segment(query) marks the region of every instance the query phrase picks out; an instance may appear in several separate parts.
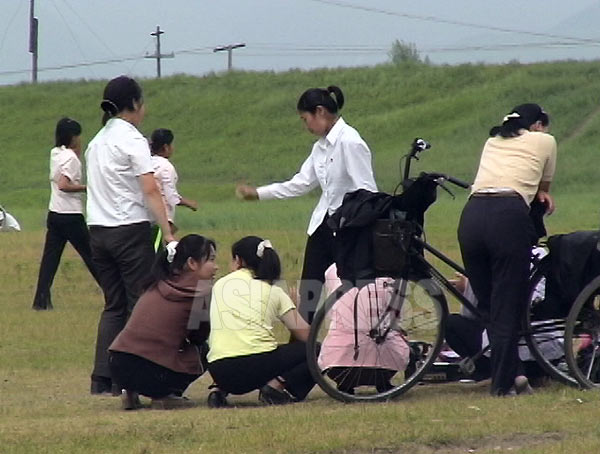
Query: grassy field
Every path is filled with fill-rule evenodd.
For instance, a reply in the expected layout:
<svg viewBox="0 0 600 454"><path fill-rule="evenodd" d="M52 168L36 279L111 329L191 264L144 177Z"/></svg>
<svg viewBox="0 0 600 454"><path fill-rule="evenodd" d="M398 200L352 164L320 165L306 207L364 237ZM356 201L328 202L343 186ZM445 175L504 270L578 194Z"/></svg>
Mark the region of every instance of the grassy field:
<svg viewBox="0 0 600 454"><path fill-rule="evenodd" d="M132 413L120 412L118 399L90 397L88 391L98 317L102 307L102 296L73 250L67 248L53 288L54 311L41 313L30 310L42 246L48 193L47 166L54 125L63 114L79 119L83 124L85 142L99 129L102 82L56 83L33 86L0 87L3 150L0 165L0 202L21 221L24 232L0 234L0 395L0 453L186 453L191 452L272 453L498 453L541 453L600 452L600 434L595 423L600 395L553 385L531 396L515 399L488 398L486 385L429 385L416 388L396 402L372 405L342 405L315 389L305 404L281 408L260 408L254 394L232 399L241 408L214 412L205 407L208 379L204 377L191 387L188 395L201 403L196 409L166 412L145 410ZM600 63L562 63L527 65L435 67L422 66L365 68L283 73L238 73L200 78L182 76L142 82L149 111L142 131L149 135L155 126L174 129L177 149L173 160L179 171L182 194L199 200L201 208L197 213L178 211L178 221L183 233L198 232L217 239L221 272L227 271L230 243L248 233L269 237L282 255L286 279L291 283L299 277L307 223L318 193L296 200L244 204L233 197L236 182L259 184L290 177L306 156L314 139L303 130L294 108L298 96L308 86L340 85L348 97L343 117L360 131L373 150L378 183L383 190L391 191L398 180L398 160L415 136L426 137L433 145L414 169L444 171L470 181L476 170L479 152L489 129L518 102L540 102L551 114L553 131L559 143L559 164L554 188L558 209L547 221L551 233L599 227L597 162L600 145ZM442 192L427 217L428 239L457 260L456 227L466 195L458 189L456 200Z"/></svg>

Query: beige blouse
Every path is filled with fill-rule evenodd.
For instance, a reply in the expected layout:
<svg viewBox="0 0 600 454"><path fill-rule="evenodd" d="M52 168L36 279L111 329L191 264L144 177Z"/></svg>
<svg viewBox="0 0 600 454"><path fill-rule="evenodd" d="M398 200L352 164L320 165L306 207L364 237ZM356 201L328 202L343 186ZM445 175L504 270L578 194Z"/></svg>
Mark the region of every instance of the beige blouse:
<svg viewBox="0 0 600 454"><path fill-rule="evenodd" d="M556 165L557 144L553 136L542 132L526 131L519 136L510 138L498 136L489 138L484 145L477 174L472 187L472 193L477 192L496 189L512 189L521 195L529 205L538 191L539 183L552 181Z"/></svg>

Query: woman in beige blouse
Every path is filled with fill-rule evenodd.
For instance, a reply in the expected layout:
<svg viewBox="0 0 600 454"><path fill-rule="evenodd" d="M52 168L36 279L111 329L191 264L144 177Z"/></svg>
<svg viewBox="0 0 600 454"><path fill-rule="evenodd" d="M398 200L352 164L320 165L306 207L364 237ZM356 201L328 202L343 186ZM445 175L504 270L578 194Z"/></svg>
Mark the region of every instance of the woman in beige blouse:
<svg viewBox="0 0 600 454"><path fill-rule="evenodd" d="M491 394L496 395L519 394L531 390L522 369L518 354L518 332L521 316L526 307L531 246L538 240L529 214L530 204L536 199L546 206L546 215L554 211L554 202L548 191L554 174L556 159L556 140L548 133L549 117L538 104L523 104L516 107L503 118L502 124L491 129L490 136L484 145L478 170L469 200L465 206L459 223L458 236L464 265L474 292L485 317L492 351L491 355L492 377Z"/></svg>

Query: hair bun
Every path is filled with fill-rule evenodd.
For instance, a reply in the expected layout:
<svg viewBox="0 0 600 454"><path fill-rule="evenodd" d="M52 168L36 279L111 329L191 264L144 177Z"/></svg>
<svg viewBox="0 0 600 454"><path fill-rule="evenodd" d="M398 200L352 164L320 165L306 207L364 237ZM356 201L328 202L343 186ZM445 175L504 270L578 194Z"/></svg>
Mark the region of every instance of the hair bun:
<svg viewBox="0 0 600 454"><path fill-rule="evenodd" d="M104 99L100 104L100 106L103 111L112 115L116 115L118 112L118 108L116 104L112 101L107 99Z"/></svg>

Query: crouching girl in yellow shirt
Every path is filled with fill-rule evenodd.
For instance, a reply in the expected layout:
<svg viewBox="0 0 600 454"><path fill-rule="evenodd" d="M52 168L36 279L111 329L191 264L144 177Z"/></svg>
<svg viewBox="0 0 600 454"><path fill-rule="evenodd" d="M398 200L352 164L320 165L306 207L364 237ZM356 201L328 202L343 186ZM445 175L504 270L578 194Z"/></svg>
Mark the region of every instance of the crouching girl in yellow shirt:
<svg viewBox="0 0 600 454"><path fill-rule="evenodd" d="M232 245L232 272L217 281L213 289L210 311L211 331L209 341L208 368L219 390L209 393L208 404L212 407L220 407L228 405L225 397L228 393L243 394L259 389L259 401L268 404L280 404L303 400L314 385L307 363L305 342L308 336L309 326L298 314L290 297L274 283L280 279L281 269L279 257L269 241L255 236L247 236ZM298 341L278 346L274 333L274 322L281 320Z"/></svg>

